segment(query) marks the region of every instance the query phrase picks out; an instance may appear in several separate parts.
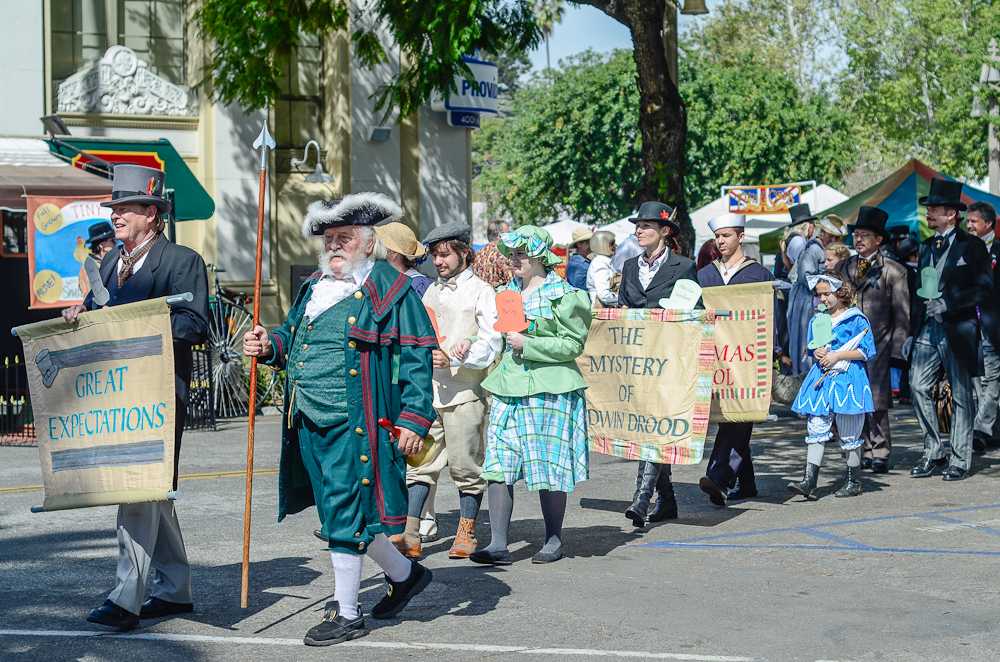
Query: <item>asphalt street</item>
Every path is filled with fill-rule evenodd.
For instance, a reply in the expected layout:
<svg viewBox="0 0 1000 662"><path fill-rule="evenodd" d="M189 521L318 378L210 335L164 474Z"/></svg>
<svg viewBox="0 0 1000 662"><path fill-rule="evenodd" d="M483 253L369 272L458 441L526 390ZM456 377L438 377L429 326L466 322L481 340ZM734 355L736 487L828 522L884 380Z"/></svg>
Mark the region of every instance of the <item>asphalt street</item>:
<svg viewBox="0 0 1000 662"><path fill-rule="evenodd" d="M974 476L959 483L910 478L907 471L919 458L920 444L913 419L895 410L896 469L886 476L865 475L865 494L853 499L832 498L844 466L838 453L829 448L821 480L826 496L814 504L791 497L784 484L801 476L804 423L789 419L759 425L753 439L761 497L720 510L710 505L696 486L705 466L674 467L681 518L644 530L634 530L622 514L632 493L635 463L592 455L591 477L570 496L564 536L568 558L546 567L529 563L541 543L543 525L536 497L518 489L512 531L514 565L497 570L446 558L457 521L457 495L449 483L437 494L442 539L424 548L435 580L395 621L369 621L373 634L348 645L317 649L301 645L303 633L318 621L334 587L328 554L310 532L317 524L313 510L275 522L278 419L266 416L257 428L250 608L239 609L245 424L230 422L216 432L187 433L181 460L182 478L177 506L193 567L196 612L179 618L145 622L134 633L112 637L83 620L113 585L115 565L114 509L109 507L31 514L28 509L42 499L36 449L0 447L0 660L63 660L357 660L424 659L445 662L474 659L563 660L646 658L732 662L739 660L1000 660L1000 584L1000 449L976 458ZM368 561L360 599L366 612L384 593L382 578ZM477 532L483 542L490 538L485 507Z"/></svg>

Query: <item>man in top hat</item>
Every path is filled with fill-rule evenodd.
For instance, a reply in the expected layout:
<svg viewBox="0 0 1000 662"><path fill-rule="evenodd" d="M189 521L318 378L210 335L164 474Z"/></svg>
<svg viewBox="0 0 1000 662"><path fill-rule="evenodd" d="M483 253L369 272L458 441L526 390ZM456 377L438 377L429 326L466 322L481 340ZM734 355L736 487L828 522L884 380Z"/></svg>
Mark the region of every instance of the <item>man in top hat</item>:
<svg viewBox="0 0 1000 662"><path fill-rule="evenodd" d="M725 506L728 500L746 499L757 496L757 491L750 447L753 423L749 422L720 423L706 473L699 483L700 487L709 497L712 503L718 506ZM745 255L742 248L746 222L745 215L725 214L709 220L709 229L715 234L715 241L721 257L699 270L697 276L699 284L704 288L773 281L773 275L757 261Z"/></svg>
<svg viewBox="0 0 1000 662"><path fill-rule="evenodd" d="M694 261L670 251L670 240L681 231L676 221L676 209L660 202L650 201L641 204L637 213L631 220L636 226L635 237L643 253L624 262L618 300L620 307L631 308L658 308L660 299L670 298L677 280L685 279L697 282L697 273ZM639 461L636 489L633 499L625 514L637 526L643 526L646 521L653 522L677 517L677 506L671 479L671 465ZM650 512L650 503L655 486L658 498Z"/></svg>
<svg viewBox="0 0 1000 662"><path fill-rule="evenodd" d="M983 375L973 380L976 403L976 415L974 425L974 449L978 452L983 452L994 437L998 414L998 402L1000 398L1000 356L996 350L1000 345L1000 281L997 274L998 258L1000 254L1000 244L994 240L994 230L996 222L996 212L990 204L983 202L975 202L970 205L966 214L966 223L970 233L978 237L985 243L988 250L992 268L993 284L986 302L980 309L982 332Z"/></svg>
<svg viewBox="0 0 1000 662"><path fill-rule="evenodd" d="M472 272L471 227L462 221L437 227L424 238L439 277L428 289L422 300L436 326L441 348L433 352L433 380L434 406L438 416L428 433L434 442L420 465L407 470L409 506L405 533L394 540L400 550L411 559L421 556L420 518L429 494L437 484L441 472L447 465L452 481L458 489L460 518L456 535L449 552L449 559L468 558L476 549L475 525L486 484L481 475L485 450L484 426L488 411L487 396L480 385L502 348L502 337L494 328L497 318L495 289Z"/></svg>
<svg viewBox="0 0 1000 662"><path fill-rule="evenodd" d="M84 260L80 275L80 289L84 296L94 290L94 302L101 307L107 303L109 295L100 278L100 265L103 257L116 247L114 227L107 221L102 221L91 225L88 229L88 238L86 242L88 253Z"/></svg>
<svg viewBox="0 0 1000 662"><path fill-rule="evenodd" d="M816 216L812 214L808 204L799 204L788 208L792 226L796 227L805 241L804 247L798 248L793 267L795 277L792 288L789 292L787 308L788 342L791 375L798 375L806 372L809 366L806 361L807 352L808 326L813 314L813 294L807 283L808 276L820 274L825 268L824 244L818 239L814 237Z"/></svg>
<svg viewBox="0 0 1000 662"><path fill-rule="evenodd" d="M208 333L207 271L203 259L193 250L170 242L163 235L164 219L170 203L164 196L164 173L159 170L128 164L119 164L114 167L112 200L101 204L111 208L111 223L115 237L122 244L104 255L100 265L99 277L83 304L65 309L62 316L72 323L81 312L105 305L113 306L188 292L193 295L193 300L171 306L176 401L175 405L174 486L176 490L179 458L193 364L192 345L204 342ZM101 606L90 612L87 621L124 631L137 627L140 618L154 618L193 611L190 568L173 501L119 505L117 518L118 562L116 586ZM100 283L106 291L106 304L101 304L97 290ZM152 573L151 598L145 600L147 580Z"/></svg>
<svg viewBox="0 0 1000 662"><path fill-rule="evenodd" d="M971 468L974 409L972 390L972 376L981 374L979 358L980 327L977 311L987 300L992 287L990 260L984 242L959 228L960 214L967 207L961 200L962 183L935 178L931 182L929 194L918 201L927 208L927 222L936 233L923 243L919 260L920 286L911 304L911 387L915 411L924 436L924 457L911 471L912 477L928 477L943 469L945 481L963 480ZM933 391L943 366L952 390L954 413L952 420L949 449L944 446L940 438Z"/></svg>
<svg viewBox="0 0 1000 662"><path fill-rule="evenodd" d="M431 571L401 555L387 536L402 532L407 512L404 455L418 453L435 417L431 378L435 335L426 312L408 277L377 256L373 225L401 219L400 206L381 194L358 192L338 202L311 204L302 231L307 239L320 237L319 270L303 283L283 325L269 332L260 325L244 335L243 352L286 371L286 403L278 485L278 520L315 505L321 526L321 537L327 540L335 576L334 600L327 603L324 617L304 636L306 645L323 646L358 638L369 633L358 602L364 555L371 557L386 574L388 592L370 613L377 619L392 618L431 581ZM391 436L378 422L385 417L395 429Z"/></svg>
<svg viewBox="0 0 1000 662"><path fill-rule="evenodd" d="M891 239L886 229L888 214L877 207L861 206L855 224L849 226L857 254L842 262L838 268L841 278L852 285L856 293L857 305L871 323L877 354L865 363L873 398L875 411L867 416L863 430L864 444L864 465L876 473L887 473L890 467L891 439L888 411L892 405L890 365L893 358L901 359L904 342L909 334L910 314L910 294L906 269L896 261L884 256L881 248Z"/></svg>
<svg viewBox="0 0 1000 662"><path fill-rule="evenodd" d="M573 230L571 245L573 252L569 258L566 273L566 279L569 284L579 289L586 290L586 281L590 263L590 240L593 236L593 231L588 227L582 227Z"/></svg>

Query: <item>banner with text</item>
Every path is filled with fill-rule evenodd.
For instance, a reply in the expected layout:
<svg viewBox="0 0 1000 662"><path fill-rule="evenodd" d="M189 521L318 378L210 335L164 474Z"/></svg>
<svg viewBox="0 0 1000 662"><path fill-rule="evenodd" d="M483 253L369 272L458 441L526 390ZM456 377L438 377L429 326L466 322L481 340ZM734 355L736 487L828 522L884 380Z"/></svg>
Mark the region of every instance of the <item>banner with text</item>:
<svg viewBox="0 0 1000 662"><path fill-rule="evenodd" d="M27 223L30 308L62 308L82 301L90 290L83 264L90 252L86 244L89 226L102 221L110 221L111 209L100 206L101 202L109 200L110 196L86 197L61 197L28 195L27 200Z"/></svg>
<svg viewBox="0 0 1000 662"><path fill-rule="evenodd" d="M656 309L601 309L596 311L583 354L577 361L588 385L586 393L588 424L591 449L607 455L672 464L696 464L701 461L710 411L712 370L715 365L713 325L704 321L704 311L680 311Z"/></svg>
<svg viewBox="0 0 1000 662"><path fill-rule="evenodd" d="M69 325L60 318L18 327L16 331L22 341L39 448L44 490L44 508L50 510L164 500L173 485L175 406L173 350L169 309L163 298L82 313L77 324Z"/></svg>
<svg viewBox="0 0 1000 662"><path fill-rule="evenodd" d="M729 311L729 315L716 318L714 339L715 351L715 363L712 373L712 421L749 422L766 420L771 402L772 375L774 290L771 282L705 288L701 291L704 304L709 309Z"/></svg>

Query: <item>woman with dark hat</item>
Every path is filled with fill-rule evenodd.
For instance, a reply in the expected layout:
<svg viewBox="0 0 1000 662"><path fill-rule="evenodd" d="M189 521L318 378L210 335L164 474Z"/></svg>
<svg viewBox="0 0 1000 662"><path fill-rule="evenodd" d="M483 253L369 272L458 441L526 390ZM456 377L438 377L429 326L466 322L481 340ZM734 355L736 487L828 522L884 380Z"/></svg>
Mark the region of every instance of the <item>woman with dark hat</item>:
<svg viewBox="0 0 1000 662"><path fill-rule="evenodd" d="M808 285L807 277L817 275L823 272L825 264L825 255L822 241L813 237L814 223L818 218L810 212L809 204L799 204L788 208L792 226L801 226L807 241L794 260L793 275L793 287L789 294L787 315L789 356L791 362L790 373L795 376L805 373L808 369L807 357L808 351L806 347L809 325L813 309L813 294Z"/></svg>
<svg viewBox="0 0 1000 662"><path fill-rule="evenodd" d="M89 226L86 244L89 252L85 258L80 273L79 289L85 298L93 288L98 305L102 305L108 301L107 292L100 279L100 265L104 256L114 249L116 245L114 229L108 221L102 221Z"/></svg>
<svg viewBox="0 0 1000 662"><path fill-rule="evenodd" d="M632 221L636 224L635 236L644 253L625 261L623 268L619 296L619 306L627 308L658 308L660 299L670 298L676 281L685 279L697 282L697 270L693 261L671 250L670 246L680 229L676 222L676 209L660 202L650 201L642 204ZM636 488L632 502L625 512L625 516L638 528L647 523L677 518L677 507L671 477L671 465L652 462L640 461L637 469ZM650 512L650 506L655 487L658 497Z"/></svg>

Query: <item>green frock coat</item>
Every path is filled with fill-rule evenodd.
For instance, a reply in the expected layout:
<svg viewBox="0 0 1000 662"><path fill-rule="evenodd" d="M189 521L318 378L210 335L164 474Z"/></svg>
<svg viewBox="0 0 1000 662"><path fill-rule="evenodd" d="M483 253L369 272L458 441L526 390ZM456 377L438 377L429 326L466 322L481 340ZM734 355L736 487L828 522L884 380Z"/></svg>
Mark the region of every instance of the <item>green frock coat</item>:
<svg viewBox="0 0 1000 662"><path fill-rule="evenodd" d="M435 334L419 296L410 287L409 278L383 261L376 261L369 277L353 296L358 306L345 321L343 364L339 374L329 374L330 380L342 380L337 391L346 391L347 423L324 429L300 413L293 400L296 389L293 369L287 371L285 424L283 428L279 475L278 520L316 504L317 495L325 501L318 509L332 550L362 554L377 533L398 534L406 524L407 504L405 461L396 444L376 422L383 417L424 437L436 416L433 406L431 350L437 347ZM265 363L284 369L298 333L311 332L308 321L302 331L305 308L320 274L314 274L301 288L284 324L268 334L275 352ZM317 458L323 484L315 489L309 473L317 474ZM302 446L309 447L309 468L303 457ZM319 360L314 352L310 360Z"/></svg>

